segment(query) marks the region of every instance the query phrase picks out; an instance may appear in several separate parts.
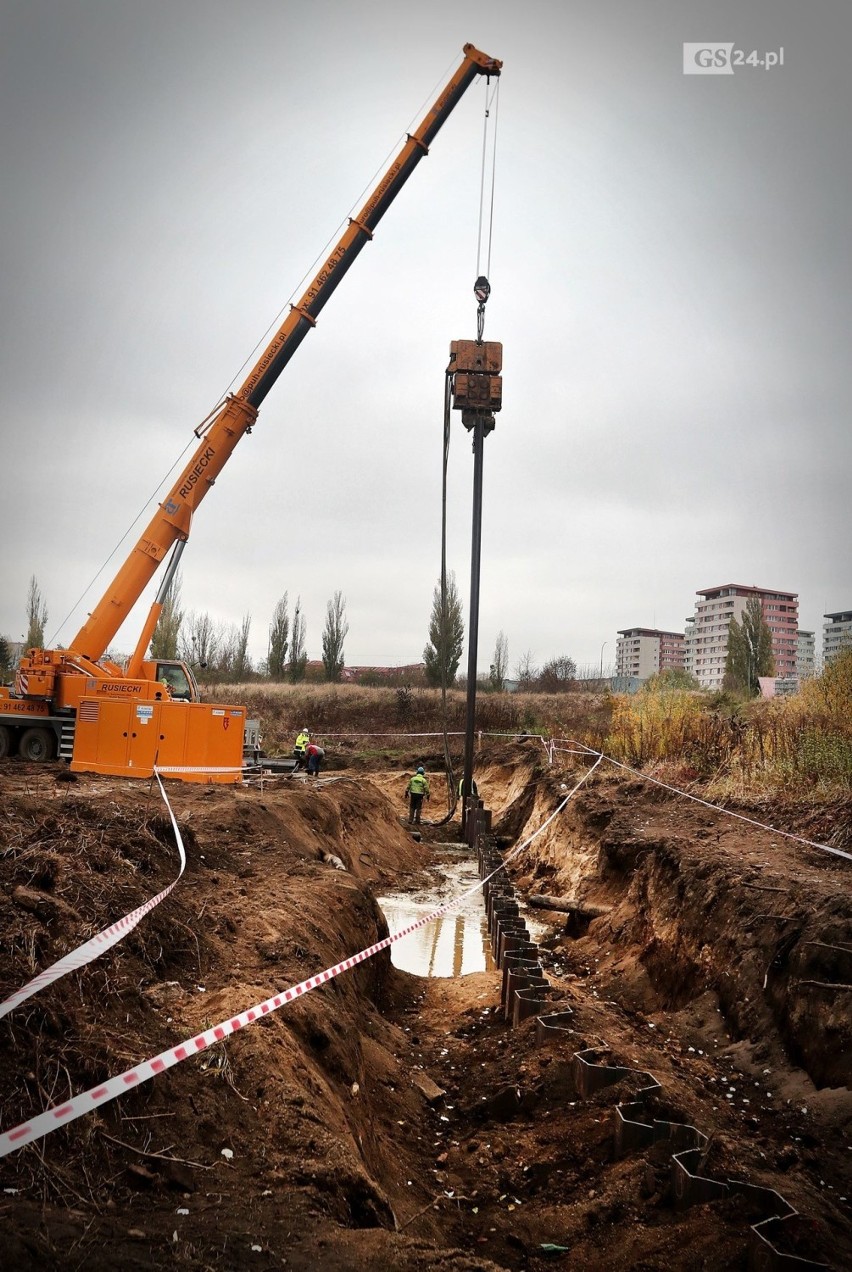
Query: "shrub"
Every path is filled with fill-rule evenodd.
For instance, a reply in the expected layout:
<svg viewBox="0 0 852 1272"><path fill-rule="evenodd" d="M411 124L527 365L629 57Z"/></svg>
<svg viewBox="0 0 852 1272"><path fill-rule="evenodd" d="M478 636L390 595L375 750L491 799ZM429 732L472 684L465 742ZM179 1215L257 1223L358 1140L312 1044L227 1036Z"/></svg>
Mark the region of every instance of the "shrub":
<svg viewBox="0 0 852 1272"><path fill-rule="evenodd" d="M660 761L686 764L695 775L707 779L724 775L741 783L779 789L796 789L819 782L822 786L848 788L852 783L852 651L835 659L821 676L805 682L799 694L788 697L747 702L729 691L711 695L670 689L659 678L638 695L614 697L610 731L602 748L614 757L634 766Z"/></svg>

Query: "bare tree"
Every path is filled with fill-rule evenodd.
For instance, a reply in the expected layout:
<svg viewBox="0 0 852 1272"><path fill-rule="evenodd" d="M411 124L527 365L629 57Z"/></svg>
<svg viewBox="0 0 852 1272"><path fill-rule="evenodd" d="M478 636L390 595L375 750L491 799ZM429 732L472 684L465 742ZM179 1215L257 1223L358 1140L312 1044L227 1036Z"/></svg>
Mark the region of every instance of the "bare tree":
<svg viewBox="0 0 852 1272"><path fill-rule="evenodd" d="M218 623L214 627L215 654L211 662L211 670L215 678L223 680L232 680L236 678L234 669L236 661L239 633L235 624Z"/></svg>
<svg viewBox="0 0 852 1272"><path fill-rule="evenodd" d="M499 691L503 691L508 670L508 640L502 628L497 637L489 678L492 687Z"/></svg>
<svg viewBox="0 0 852 1272"><path fill-rule="evenodd" d="M343 649L345 638L349 630L349 624L345 617L346 602L341 591L336 591L332 600L328 601L325 627L322 639L322 657L326 681L331 682L339 681L344 665Z"/></svg>
<svg viewBox="0 0 852 1272"><path fill-rule="evenodd" d="M191 611L185 615L181 629L179 643L181 657L192 665L203 669L215 666L219 658L221 635L208 612L199 613Z"/></svg>
<svg viewBox="0 0 852 1272"><path fill-rule="evenodd" d="M36 575L32 575L30 580L27 599L27 617L28 625L25 648L42 648L44 644L44 636L48 615L47 608L37 583Z"/></svg>
<svg viewBox="0 0 852 1272"><path fill-rule="evenodd" d="M300 597L298 596L293 619L291 654L289 666L289 678L292 683L297 683L304 679L307 662L306 643L306 622L302 613Z"/></svg>
<svg viewBox="0 0 852 1272"><path fill-rule="evenodd" d="M248 654L248 643L251 624L251 614L245 614L238 632L235 651L233 672L236 680L241 682L251 674L252 669L251 660Z"/></svg>
<svg viewBox="0 0 852 1272"><path fill-rule="evenodd" d="M269 630L269 637L267 666L270 677L275 680L283 680L287 663L287 657L289 641L288 594L286 590L275 606Z"/></svg>
<svg viewBox="0 0 852 1272"><path fill-rule="evenodd" d="M180 571L173 576L158 622L151 640L150 650L152 659L176 659L178 654L180 630L184 616L180 606L182 581Z"/></svg>
<svg viewBox="0 0 852 1272"><path fill-rule="evenodd" d="M516 666L515 673L519 689L527 691L534 687L539 675L539 670L533 661L533 653L528 649L521 657Z"/></svg>
<svg viewBox="0 0 852 1272"><path fill-rule="evenodd" d="M214 669L217 676L224 681L235 681L237 677L237 665L240 630L236 623L220 623L216 628L216 644L219 648Z"/></svg>

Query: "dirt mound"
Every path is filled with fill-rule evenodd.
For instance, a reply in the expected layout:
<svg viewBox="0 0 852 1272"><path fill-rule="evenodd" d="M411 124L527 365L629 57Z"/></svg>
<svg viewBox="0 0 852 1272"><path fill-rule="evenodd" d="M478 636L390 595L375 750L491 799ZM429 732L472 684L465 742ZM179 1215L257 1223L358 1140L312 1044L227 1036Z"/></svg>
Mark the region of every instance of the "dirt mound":
<svg viewBox="0 0 852 1272"><path fill-rule="evenodd" d="M12 1127L41 1105L54 1104L268 996L271 987L296 983L387 933L366 881L417 873L417 849L377 791L347 780L307 789L297 781L260 794L174 786L170 793L190 859L181 885L118 946L83 971L63 979L11 1013L0 1032L3 1126ZM150 1202L165 1192L197 1194L206 1182L231 1198L264 1193L252 1182L260 1173L276 1196L292 1188L305 1222L313 1214L347 1226L393 1226L392 1209L377 1180L390 1153L364 1094L365 1072L388 1029L374 1005L392 979L387 953L255 1027L236 1045L214 1047L193 1063L51 1136L44 1165L37 1147L4 1160L4 1184L52 1203L148 1211L141 1223L150 1238L163 1224L151 1219ZM140 785L83 781L38 796L15 792L13 779L6 803L8 817L0 921L9 955L2 970L4 995L26 981L35 971L147 899L177 875L177 856L160 798ZM51 1244L29 1241L32 1266L43 1266ZM133 1237L127 1259L140 1261L139 1236ZM364 1154L377 1160L372 1171L365 1169Z"/></svg>

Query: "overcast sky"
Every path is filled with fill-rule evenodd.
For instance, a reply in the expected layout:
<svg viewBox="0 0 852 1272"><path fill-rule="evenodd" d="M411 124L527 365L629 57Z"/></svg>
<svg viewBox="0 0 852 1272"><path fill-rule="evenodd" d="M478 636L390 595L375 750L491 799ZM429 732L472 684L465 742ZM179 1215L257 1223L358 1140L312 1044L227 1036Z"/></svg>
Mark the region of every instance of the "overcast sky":
<svg viewBox="0 0 852 1272"><path fill-rule="evenodd" d="M48 606L47 640L70 642L148 519L150 507L84 599L80 598L228 386L331 239L458 64L466 41L501 59L492 250L485 337L504 343L504 408L486 444L479 667L487 670L500 629L508 636L510 670L528 652L536 664L566 653L587 666L613 662L617 629L639 624L680 631L700 589L732 581L800 593L800 626L821 632L823 612L852 607L850 499L850 46L852 9L846 0L618 0L434 0L430 5L332 0L0 0L0 268L2 272L2 536L0 634L23 637L28 579L35 574ZM302 599L309 657L319 658L327 601L338 589L347 597L347 664L397 664L420 660L439 568L443 384L450 340L473 337L485 83L472 85L271 393L198 514L183 560L183 606L232 624L252 615L251 654L264 658L271 611L283 592ZM466 610L469 598L472 459L468 436L456 418L450 454L449 556ZM745 53L784 50L782 67L739 66L733 75L683 75L683 41L729 41ZM147 607L141 602L113 646L131 650Z"/></svg>

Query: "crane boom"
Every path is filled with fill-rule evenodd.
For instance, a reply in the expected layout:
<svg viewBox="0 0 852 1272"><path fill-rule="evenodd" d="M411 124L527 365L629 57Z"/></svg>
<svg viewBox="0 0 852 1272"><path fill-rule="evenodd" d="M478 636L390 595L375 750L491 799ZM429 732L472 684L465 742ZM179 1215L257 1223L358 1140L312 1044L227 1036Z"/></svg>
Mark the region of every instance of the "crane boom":
<svg viewBox="0 0 852 1272"><path fill-rule="evenodd" d="M172 546L189 536L193 514L243 436L255 422L260 405L308 332L316 325L317 318L380 221L469 85L480 75L499 76L502 64L466 43L463 60L415 132L411 134L356 216L349 219L348 225L299 300L293 306L237 392L228 396L211 421L195 430L200 442L104 595L70 644L70 649L92 662L101 658Z"/></svg>

